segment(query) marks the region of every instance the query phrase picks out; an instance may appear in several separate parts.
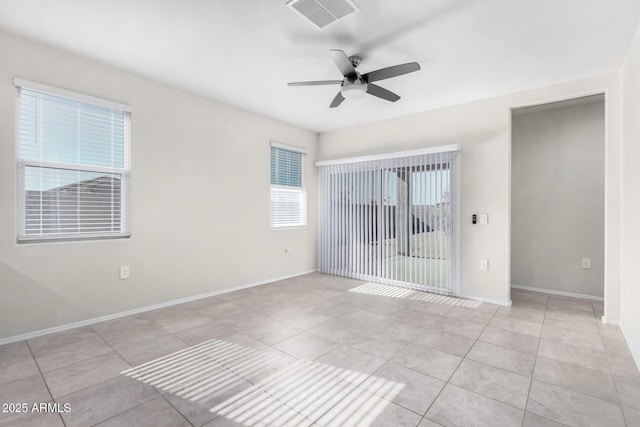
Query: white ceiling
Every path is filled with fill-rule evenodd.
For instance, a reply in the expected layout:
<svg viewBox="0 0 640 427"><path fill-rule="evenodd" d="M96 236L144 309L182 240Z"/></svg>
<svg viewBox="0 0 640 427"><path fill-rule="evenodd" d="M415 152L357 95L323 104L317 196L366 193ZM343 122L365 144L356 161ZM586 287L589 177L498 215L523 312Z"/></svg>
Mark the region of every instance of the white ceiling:
<svg viewBox="0 0 640 427"><path fill-rule="evenodd" d="M0 29L45 42L244 109L320 132L394 117L553 83L599 74L620 66L640 18L640 0L355 0L362 10L321 31L287 7L286 0L0 0ZM343 49L348 55L358 54L364 58L358 69L361 73L400 63L416 61L423 67L421 71L384 81L380 85L401 95L401 101L391 103L372 97L347 100L337 109L327 108L337 91L338 86L286 87L288 81L341 79L341 75L330 58L329 49Z"/></svg>

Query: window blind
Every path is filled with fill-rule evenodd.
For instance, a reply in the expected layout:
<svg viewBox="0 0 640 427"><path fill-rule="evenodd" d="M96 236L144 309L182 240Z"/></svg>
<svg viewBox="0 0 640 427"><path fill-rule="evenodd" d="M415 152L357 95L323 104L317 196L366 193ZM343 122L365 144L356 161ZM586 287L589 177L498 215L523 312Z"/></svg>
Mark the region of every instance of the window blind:
<svg viewBox="0 0 640 427"><path fill-rule="evenodd" d="M271 213L270 222L272 227L282 227L301 226L305 224L305 193L303 183L303 152L289 149L271 145Z"/></svg>
<svg viewBox="0 0 640 427"><path fill-rule="evenodd" d="M19 96L18 131L18 179L19 241L54 239L127 236L129 232L127 211L130 180L130 113L107 100L103 104L81 100L91 98L80 94L75 99L70 92L35 84L36 89L25 84L17 84Z"/></svg>

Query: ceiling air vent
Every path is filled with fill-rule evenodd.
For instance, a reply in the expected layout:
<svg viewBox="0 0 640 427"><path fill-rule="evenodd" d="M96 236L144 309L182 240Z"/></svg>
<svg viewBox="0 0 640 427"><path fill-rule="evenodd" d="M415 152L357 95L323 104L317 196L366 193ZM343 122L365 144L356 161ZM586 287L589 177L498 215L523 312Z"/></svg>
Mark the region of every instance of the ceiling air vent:
<svg viewBox="0 0 640 427"><path fill-rule="evenodd" d="M339 19L352 13L359 11L359 8L350 0L290 0L287 5L307 19L320 29L335 22Z"/></svg>

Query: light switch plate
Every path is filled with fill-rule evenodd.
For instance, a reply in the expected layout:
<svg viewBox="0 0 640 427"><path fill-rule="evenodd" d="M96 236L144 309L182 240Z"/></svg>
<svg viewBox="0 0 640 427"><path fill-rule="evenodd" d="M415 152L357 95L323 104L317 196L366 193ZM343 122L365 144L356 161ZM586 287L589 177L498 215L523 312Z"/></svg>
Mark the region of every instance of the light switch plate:
<svg viewBox="0 0 640 427"><path fill-rule="evenodd" d="M489 266L488 262L489 264L488 260L484 259L481 259L479 263L479 267L481 271L488 271Z"/></svg>
<svg viewBox="0 0 640 427"><path fill-rule="evenodd" d="M479 214L479 224L484 225L488 224L488 214Z"/></svg>
<svg viewBox="0 0 640 427"><path fill-rule="evenodd" d="M591 259L589 258L582 258L582 268L585 269L591 269Z"/></svg>

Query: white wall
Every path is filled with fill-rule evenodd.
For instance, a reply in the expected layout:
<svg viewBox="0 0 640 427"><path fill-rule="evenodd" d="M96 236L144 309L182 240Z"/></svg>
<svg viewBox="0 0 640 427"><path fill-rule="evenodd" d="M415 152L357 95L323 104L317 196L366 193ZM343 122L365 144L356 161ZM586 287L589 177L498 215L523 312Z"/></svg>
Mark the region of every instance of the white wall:
<svg viewBox="0 0 640 427"><path fill-rule="evenodd" d="M622 71L624 118L624 127L623 202L623 237L622 302L623 300L621 326L628 344L633 354L637 365L640 366L640 270L638 266L640 259L640 30L635 38Z"/></svg>
<svg viewBox="0 0 640 427"><path fill-rule="evenodd" d="M593 96L579 99L514 110L512 124L512 194L511 283L515 285L601 297L604 291L604 150L605 124L603 96ZM581 258L591 258L591 269L582 269Z"/></svg>
<svg viewBox="0 0 640 427"><path fill-rule="evenodd" d="M237 286L316 269L317 225L317 177L314 165L317 151L317 134L204 99L71 54L0 32L0 224L0 338ZM12 81L15 76L129 104L132 108L132 235L130 239L40 244L16 244L15 149L15 113L16 91ZM269 226L269 140L307 148L306 179L308 194L308 226L302 229L272 230ZM119 265L131 265L131 280L119 281ZM284 246L290 246L292 251L285 255Z"/></svg>
<svg viewBox="0 0 640 427"><path fill-rule="evenodd" d="M606 92L605 201L605 314L609 321L620 321L622 240L622 104L620 75L614 73L372 124L323 134L318 145L316 134L219 104L52 48L0 33L0 274L0 338L26 332L308 270L316 267L317 217L317 181L313 161L454 143L462 143L462 294L503 302L509 301L510 273L510 108ZM130 104L133 109L133 237L127 240L21 245L15 244L15 89L11 82L17 76ZM269 189L268 143L271 139L308 148L307 169L309 226L302 230L272 230L268 228ZM637 40L624 72L626 97L625 158L638 162L638 148L628 143L640 134L635 118L640 114L639 83L640 51ZM632 299L625 301L623 328L638 358L640 343L637 314L640 310L638 275L632 268L639 255L637 231L633 235L625 232L625 284L633 285ZM638 218L637 167L625 169L625 218ZM473 212L487 212L491 218L488 226L471 226L470 217ZM117 279L119 265L131 265L132 278L124 282ZM490 259L490 271L478 271L479 258ZM284 255L283 246L290 245L294 251Z"/></svg>
<svg viewBox="0 0 640 427"><path fill-rule="evenodd" d="M609 321L617 321L620 317L620 229L621 207L620 191L621 179L621 109L619 77L616 73L551 86L375 123L326 133L320 135L319 158L325 160L361 155L390 152L455 143L462 144L461 209L461 295L506 303L510 302L510 186L511 108L606 92L605 214L605 314ZM470 224L472 213L489 213L489 224L484 226ZM480 259L489 259L490 271L480 272L478 264Z"/></svg>

